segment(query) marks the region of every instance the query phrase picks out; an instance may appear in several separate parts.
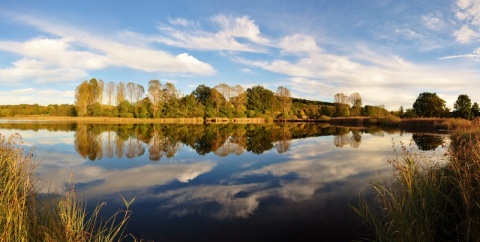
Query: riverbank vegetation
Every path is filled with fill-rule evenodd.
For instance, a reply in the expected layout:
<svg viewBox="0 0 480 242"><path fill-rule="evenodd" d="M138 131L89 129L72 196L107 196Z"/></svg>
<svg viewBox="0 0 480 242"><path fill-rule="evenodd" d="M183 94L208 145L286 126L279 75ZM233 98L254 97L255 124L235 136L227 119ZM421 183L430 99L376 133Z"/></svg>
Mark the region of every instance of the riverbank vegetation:
<svg viewBox="0 0 480 242"><path fill-rule="evenodd" d="M111 82L105 83L101 80L93 78L88 81L83 81L75 90L75 105L64 104L60 105L54 104L46 106L21 104L17 105L0 105L0 117L23 119L47 120L52 117L57 121L64 121L110 123L114 122L125 123L198 123L207 122L260 123L269 123L275 121L281 121L329 122L333 125L361 125L404 126L408 127L416 124L420 126L431 123L440 129L448 129L459 126L460 122L452 118L470 120L480 116L480 109L478 103L473 103L467 95L461 94L455 102L453 112L446 107L446 102L435 93L421 92L410 109L401 107L396 111L388 111L381 105L363 105L362 96L358 93L353 93L349 95L338 93L333 96L333 102L325 102L301 99L292 97L289 89L280 85L275 92L260 86L255 86L245 89L239 85L232 86L222 83L212 88L202 84L189 94L185 95L178 91L173 83L168 82L164 84L157 80L151 80L146 88L141 85L130 82L126 84L122 82L116 83ZM74 120L69 117L79 117Z"/></svg>
<svg viewBox="0 0 480 242"><path fill-rule="evenodd" d="M24 150L19 147L21 141L18 135L7 138L1 135L0 137L0 241L116 241L126 238L123 232L131 213L129 206L133 201L124 200L126 209L119 211L111 217L106 219L100 216L100 210L105 204L99 204L93 213L87 214L85 207L73 188L62 196L38 194L35 185L37 181L34 174L35 167L30 154L25 154Z"/></svg>
<svg viewBox="0 0 480 242"><path fill-rule="evenodd" d="M448 162L434 161L410 152L403 146L403 157L391 160L393 172L391 177L378 177L372 183L374 195L364 197L354 209L371 229L374 236L374 241L477 241L480 236L480 192L479 188L480 180L480 129L476 121L476 127L465 129L457 129L451 136L451 141L448 151Z"/></svg>

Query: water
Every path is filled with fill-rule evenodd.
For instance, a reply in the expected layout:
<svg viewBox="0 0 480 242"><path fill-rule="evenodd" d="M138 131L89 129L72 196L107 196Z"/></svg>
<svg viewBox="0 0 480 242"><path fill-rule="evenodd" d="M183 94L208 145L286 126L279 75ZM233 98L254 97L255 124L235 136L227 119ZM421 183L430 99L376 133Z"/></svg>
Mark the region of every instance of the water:
<svg viewBox="0 0 480 242"><path fill-rule="evenodd" d="M40 163L36 171L41 180L40 191L62 193L73 182L77 191L87 200L88 209L105 200L108 205L104 210L106 214L115 212L123 203L120 194L127 199L137 198L131 207L132 215L127 232L145 240L166 241L345 241L362 238L362 234L366 232L359 224L349 205L354 205L359 193L368 191L369 183L377 171L388 176L391 168L387 161L402 153L402 145L412 152L422 152L433 159L442 159L447 139L446 135L409 133L398 130L384 130L377 128L338 128L317 124L306 123L273 125L138 125L20 123L0 123L0 133L6 135L17 132L22 135L25 147L34 147L34 159Z"/></svg>

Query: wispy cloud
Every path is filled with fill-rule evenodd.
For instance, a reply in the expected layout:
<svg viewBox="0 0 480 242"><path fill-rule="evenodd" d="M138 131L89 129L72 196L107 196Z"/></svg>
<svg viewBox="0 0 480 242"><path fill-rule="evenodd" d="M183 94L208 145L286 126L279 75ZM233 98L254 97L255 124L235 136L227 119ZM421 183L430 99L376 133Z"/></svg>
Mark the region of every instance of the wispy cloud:
<svg viewBox="0 0 480 242"><path fill-rule="evenodd" d="M159 24L158 28L162 35L144 38L152 41L157 42L171 46L204 51L229 51L252 52L265 52L266 50L263 46L269 44L269 40L263 37L257 24L247 16L237 17L231 17L221 14L210 17L210 22L217 26L217 30L209 31L202 29L200 25L188 20L182 19L174 19L169 21L171 25Z"/></svg>
<svg viewBox="0 0 480 242"><path fill-rule="evenodd" d="M74 95L74 91L61 91L49 88L25 88L8 91L0 91L0 104L16 104L23 103L32 104L36 103L44 105L51 104L59 104L68 103L73 104Z"/></svg>
<svg viewBox="0 0 480 242"><path fill-rule="evenodd" d="M17 14L9 16L17 21L36 28L41 31L56 36L56 38L37 37L23 42L7 41L0 42L0 50L21 55L22 59L14 63L14 67L0 69L0 79L6 79L13 76L18 80L33 78L39 82L66 81L76 80L86 76L89 70L100 69L110 66L125 67L147 72L151 72L208 75L215 73L215 69L209 64L201 61L186 52L174 55L152 47L131 44L79 29L77 27L41 19L34 16ZM50 71L57 75L49 75Z"/></svg>
<svg viewBox="0 0 480 242"><path fill-rule="evenodd" d="M388 108L395 108L401 105L408 107L412 104L419 91L433 91L442 90L446 92L457 89L459 84L469 87L469 90L480 90L475 83L479 72L473 72L466 69L459 75L458 70L448 69L438 66L414 63L398 56L375 52L373 48L362 46L353 46L350 53L343 55L328 53L315 45L311 45L314 51L307 53L299 49L294 55L298 57L289 60L285 58L268 61L254 60L243 58L236 58L238 62L248 66L255 67L289 76L290 86L294 93L312 93L310 97L328 101L335 93L342 92L348 93L359 92L364 96L365 104L376 105L384 104ZM454 100L446 100L452 104ZM299 52L306 53L298 56ZM402 92L398 92L399 88L402 88ZM319 96L321 94L329 96Z"/></svg>

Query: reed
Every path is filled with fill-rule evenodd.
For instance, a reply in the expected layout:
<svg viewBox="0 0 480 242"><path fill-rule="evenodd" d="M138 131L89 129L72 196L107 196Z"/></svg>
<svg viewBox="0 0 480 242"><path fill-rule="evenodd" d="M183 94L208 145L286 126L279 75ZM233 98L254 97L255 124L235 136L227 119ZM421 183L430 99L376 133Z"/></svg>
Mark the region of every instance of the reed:
<svg viewBox="0 0 480 242"><path fill-rule="evenodd" d="M100 210L105 204L98 205L94 212L88 216L84 206L72 187L64 196L43 195L42 198L35 190L35 183L36 179L34 175L35 166L31 159L31 154L25 155L24 150L18 147L22 140L18 134L7 138L0 133L0 241L118 241L127 237L123 233L131 213L129 207L133 200L128 201L124 199L126 210L120 210L111 217L106 220L100 216Z"/></svg>
<svg viewBox="0 0 480 242"><path fill-rule="evenodd" d="M372 183L375 196L371 197L363 196L358 204L353 207L355 211L371 229L376 241L477 241L480 236L480 128L473 128L456 130L451 136L450 155L447 163L436 162L404 150L403 158L391 161L393 172L391 177L387 178L378 176Z"/></svg>

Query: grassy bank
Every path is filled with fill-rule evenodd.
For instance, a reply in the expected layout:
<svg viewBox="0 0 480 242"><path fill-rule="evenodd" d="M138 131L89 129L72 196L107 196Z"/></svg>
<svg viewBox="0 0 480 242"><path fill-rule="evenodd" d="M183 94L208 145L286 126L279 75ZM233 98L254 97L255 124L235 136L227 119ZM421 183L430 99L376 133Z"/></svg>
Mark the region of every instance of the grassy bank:
<svg viewBox="0 0 480 242"><path fill-rule="evenodd" d="M123 232L131 213L128 207L132 201L128 202L124 199L126 209L118 212L113 217L105 219L99 217L100 210L105 204L98 205L95 211L88 215L83 204L77 196L73 188L62 196L47 196L43 195L41 200L35 189L36 179L34 175L35 166L31 159L31 154L27 154L18 146L21 141L18 135L7 138L0 134L0 241L117 241L125 238Z"/></svg>
<svg viewBox="0 0 480 242"><path fill-rule="evenodd" d="M372 182L375 197L365 196L354 209L371 229L376 241L477 241L480 236L480 127L467 129L458 129L451 136L450 153L448 162L444 163L429 160L425 157L405 152L403 158L391 161L393 168L393 175L389 178L378 178Z"/></svg>

